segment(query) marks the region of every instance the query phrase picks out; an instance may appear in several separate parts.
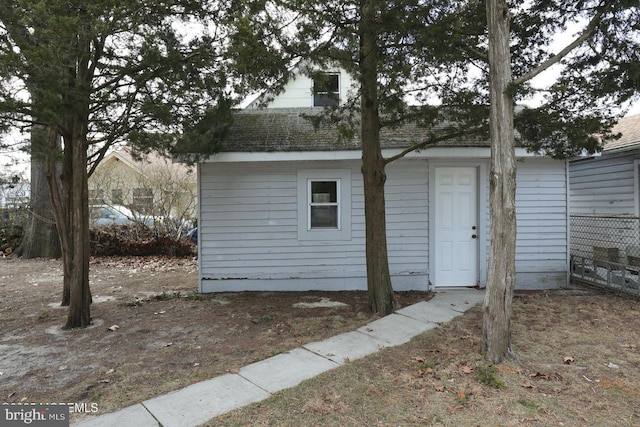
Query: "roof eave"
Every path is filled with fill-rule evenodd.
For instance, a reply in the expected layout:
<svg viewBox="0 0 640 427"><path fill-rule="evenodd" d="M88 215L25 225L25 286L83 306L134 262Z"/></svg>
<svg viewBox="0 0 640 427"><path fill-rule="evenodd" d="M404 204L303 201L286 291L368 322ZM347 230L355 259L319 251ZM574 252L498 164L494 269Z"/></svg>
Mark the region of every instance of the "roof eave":
<svg viewBox="0 0 640 427"><path fill-rule="evenodd" d="M362 158L362 152L358 150L337 150L335 151L299 151L293 152L289 151L275 152L224 152L218 153L204 160L203 163L221 163L291 161L327 161L350 160L358 160ZM490 147L433 147L424 150L411 152L404 157L408 158L437 159L490 159ZM516 157L521 158L544 157L538 154L529 152L523 148L516 148ZM401 153L403 149L383 149L383 157L389 158Z"/></svg>

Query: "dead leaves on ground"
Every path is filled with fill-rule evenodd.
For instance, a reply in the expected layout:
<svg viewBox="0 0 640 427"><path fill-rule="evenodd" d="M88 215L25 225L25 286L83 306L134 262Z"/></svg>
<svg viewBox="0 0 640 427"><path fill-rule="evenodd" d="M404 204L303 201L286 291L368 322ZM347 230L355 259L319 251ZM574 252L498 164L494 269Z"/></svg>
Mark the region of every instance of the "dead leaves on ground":
<svg viewBox="0 0 640 427"><path fill-rule="evenodd" d="M406 365L410 369L400 375L400 380L417 390L434 391L440 393L445 393L450 392L458 404L467 404L474 393L470 391L457 388L462 384L467 383L470 377L473 378L477 372L477 365L478 361L473 360L461 361L454 359L459 353L459 349L451 349L448 353L451 357L447 362L444 358L442 352L438 350L431 352L440 356L435 360L425 356L413 356Z"/></svg>
<svg viewBox="0 0 640 427"><path fill-rule="evenodd" d="M176 257L154 256L142 256L138 257L126 256L119 257L117 256L101 257L97 256L90 259L90 265L99 265L120 270L127 270L134 274L144 271L150 271L155 273L175 271L190 270L197 267L197 257Z"/></svg>
<svg viewBox="0 0 640 427"><path fill-rule="evenodd" d="M463 364L465 365L459 366L459 371L464 374L471 374L475 373L475 368L467 364Z"/></svg>
<svg viewBox="0 0 640 427"><path fill-rule="evenodd" d="M556 372L546 372L532 369L517 362L507 362L494 366L486 367L484 361L479 358L472 360L457 360L456 356L460 352L452 349L445 353L450 357L446 359L444 350L431 352L439 356L434 359L421 355L411 357L409 363L404 365L410 369L400 376L400 380L406 383L416 390L433 391L440 393L450 393L457 404L454 409L467 405L472 397L485 387L485 383L479 377L479 372L489 369L493 369L494 373L504 377L505 382L519 386L524 389L537 390L540 381L547 382L557 382L564 381L564 376ZM570 365L576 362L575 357L567 356L562 359L564 365ZM475 393L468 390L478 388ZM485 388L485 394L490 392ZM506 380L509 376L512 380Z"/></svg>
<svg viewBox="0 0 640 427"><path fill-rule="evenodd" d="M369 396L377 396L379 397L383 395L384 394L383 391L378 388L374 385L373 384L369 384L367 388L366 393Z"/></svg>

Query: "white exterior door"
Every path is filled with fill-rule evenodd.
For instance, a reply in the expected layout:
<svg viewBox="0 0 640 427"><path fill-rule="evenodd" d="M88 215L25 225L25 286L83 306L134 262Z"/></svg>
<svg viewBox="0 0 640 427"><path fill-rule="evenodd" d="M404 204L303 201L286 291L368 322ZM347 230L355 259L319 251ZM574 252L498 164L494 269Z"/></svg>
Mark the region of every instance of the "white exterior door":
<svg viewBox="0 0 640 427"><path fill-rule="evenodd" d="M437 167L435 171L435 245L433 249L435 256L435 276L432 284L437 287L470 286L477 285L479 272L478 249L478 170L474 167Z"/></svg>

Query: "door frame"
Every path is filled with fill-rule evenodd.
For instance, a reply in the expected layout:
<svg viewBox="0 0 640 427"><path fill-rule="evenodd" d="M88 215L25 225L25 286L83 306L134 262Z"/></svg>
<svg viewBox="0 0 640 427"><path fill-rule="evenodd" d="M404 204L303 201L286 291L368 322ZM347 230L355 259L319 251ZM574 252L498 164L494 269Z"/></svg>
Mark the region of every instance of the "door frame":
<svg viewBox="0 0 640 427"><path fill-rule="evenodd" d="M436 267L435 253L436 253L436 217L435 212L436 200L436 169L445 167L476 168L477 172L477 209L478 219L477 226L478 237L477 266L477 285L484 288L486 283L487 267L489 223L488 212L488 173L489 165L487 161L470 160L442 161L429 161L429 257L428 261L429 265L429 289L437 288Z"/></svg>

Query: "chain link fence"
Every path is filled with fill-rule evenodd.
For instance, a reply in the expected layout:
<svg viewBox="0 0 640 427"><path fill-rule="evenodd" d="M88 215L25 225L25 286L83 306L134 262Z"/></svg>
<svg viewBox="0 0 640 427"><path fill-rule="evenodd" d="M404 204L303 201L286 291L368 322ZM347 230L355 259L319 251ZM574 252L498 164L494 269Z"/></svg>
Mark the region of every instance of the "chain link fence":
<svg viewBox="0 0 640 427"><path fill-rule="evenodd" d="M640 217L618 216L571 215L570 220L570 231L571 245L570 249L571 263L571 279L606 288L621 293L633 296L640 297Z"/></svg>

